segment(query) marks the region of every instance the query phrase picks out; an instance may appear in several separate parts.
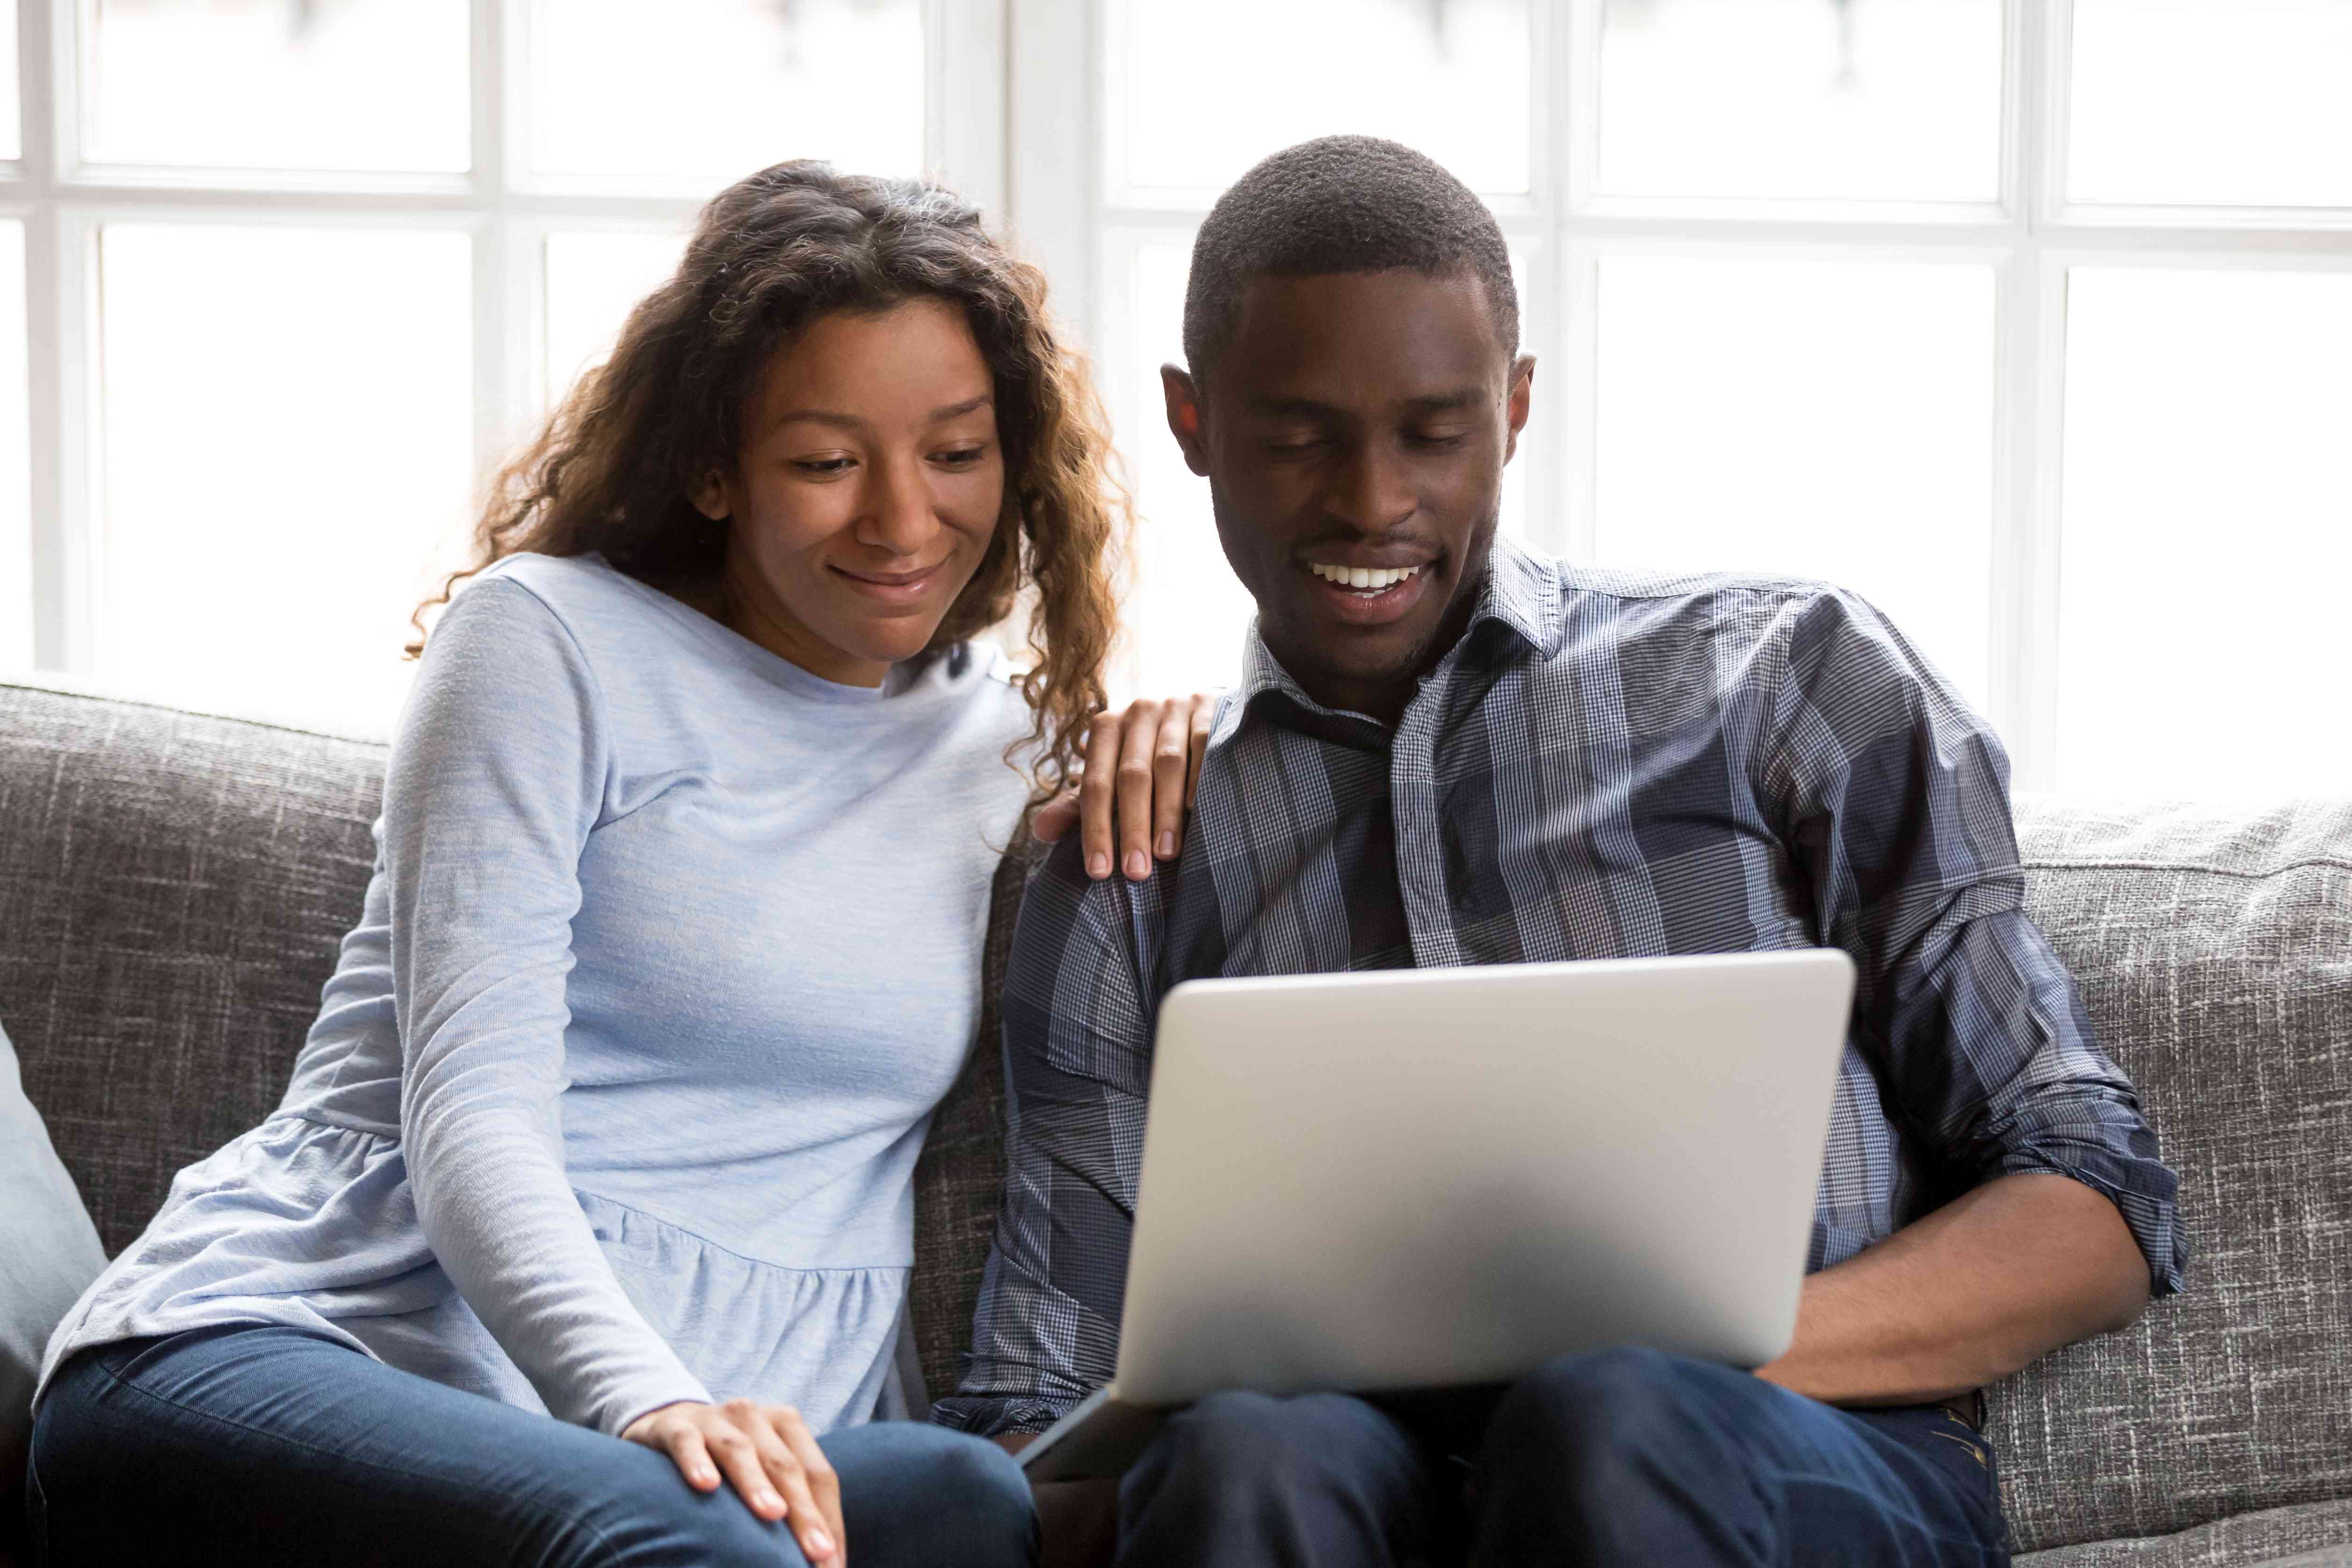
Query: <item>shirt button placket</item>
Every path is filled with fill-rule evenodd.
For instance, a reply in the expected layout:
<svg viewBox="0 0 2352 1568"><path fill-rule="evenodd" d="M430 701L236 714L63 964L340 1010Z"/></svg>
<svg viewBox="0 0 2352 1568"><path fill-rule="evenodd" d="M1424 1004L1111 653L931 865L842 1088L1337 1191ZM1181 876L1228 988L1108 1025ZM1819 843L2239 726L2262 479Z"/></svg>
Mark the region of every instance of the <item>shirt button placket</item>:
<svg viewBox="0 0 2352 1568"><path fill-rule="evenodd" d="M1438 813L1434 743L1451 672L1451 664L1443 664L1428 677L1406 709L1394 736L1391 766L1391 812L1400 889L1417 968L1457 966L1464 962L1446 885L1444 834Z"/></svg>

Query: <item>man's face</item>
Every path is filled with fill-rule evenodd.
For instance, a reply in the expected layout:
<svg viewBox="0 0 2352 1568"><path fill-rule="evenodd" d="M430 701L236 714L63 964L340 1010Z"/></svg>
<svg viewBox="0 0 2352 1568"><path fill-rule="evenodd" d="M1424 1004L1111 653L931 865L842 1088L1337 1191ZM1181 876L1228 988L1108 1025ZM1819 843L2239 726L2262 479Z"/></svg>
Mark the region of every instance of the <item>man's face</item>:
<svg viewBox="0 0 2352 1568"><path fill-rule="evenodd" d="M1479 591L1496 519L1502 471L1528 416L1533 359L1510 360L1477 279L1396 271L1254 280L1204 388L1175 365L1162 369L1170 422L1193 471L1208 477L1223 553L1257 604L1261 635L1277 659L1318 701L1392 721L1410 697L1413 679L1459 635Z"/></svg>

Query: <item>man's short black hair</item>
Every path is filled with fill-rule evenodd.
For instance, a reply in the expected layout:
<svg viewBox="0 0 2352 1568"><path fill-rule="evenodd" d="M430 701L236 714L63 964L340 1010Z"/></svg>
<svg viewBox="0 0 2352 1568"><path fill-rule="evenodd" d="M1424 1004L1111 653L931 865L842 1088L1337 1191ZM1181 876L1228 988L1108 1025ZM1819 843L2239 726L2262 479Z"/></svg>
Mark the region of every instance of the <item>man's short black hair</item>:
<svg viewBox="0 0 2352 1568"><path fill-rule="evenodd" d="M1361 135L1334 135L1296 144L1259 162L1219 198L1198 232L1192 253L1182 325L1183 353L1195 374L1202 374L1230 336L1244 292L1251 279L1409 269L1434 277L1469 275L1480 281L1507 354L1517 355L1519 313L1507 245L1492 213L1464 184L1428 156L1395 142Z"/></svg>

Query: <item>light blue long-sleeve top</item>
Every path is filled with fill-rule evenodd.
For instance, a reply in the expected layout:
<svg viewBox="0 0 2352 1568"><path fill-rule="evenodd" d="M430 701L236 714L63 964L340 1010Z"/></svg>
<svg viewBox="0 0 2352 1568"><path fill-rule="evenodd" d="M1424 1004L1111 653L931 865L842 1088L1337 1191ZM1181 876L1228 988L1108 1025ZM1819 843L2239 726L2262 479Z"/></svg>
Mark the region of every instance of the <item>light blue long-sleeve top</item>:
<svg viewBox="0 0 2352 1568"><path fill-rule="evenodd" d="M601 561L523 554L498 563L456 598L431 639L391 753L373 876L280 1108L263 1124L178 1175L158 1217L87 1291L50 1341L42 1380L81 1347L233 1321L286 1324L326 1333L400 1368L611 1433L669 1401L743 1395L797 1405L819 1432L869 1418L887 1385L912 1254L912 1170L931 1114L973 1044L987 892L1026 791L1005 755L1031 721L1019 696L976 646L899 666L879 689L827 683Z"/></svg>

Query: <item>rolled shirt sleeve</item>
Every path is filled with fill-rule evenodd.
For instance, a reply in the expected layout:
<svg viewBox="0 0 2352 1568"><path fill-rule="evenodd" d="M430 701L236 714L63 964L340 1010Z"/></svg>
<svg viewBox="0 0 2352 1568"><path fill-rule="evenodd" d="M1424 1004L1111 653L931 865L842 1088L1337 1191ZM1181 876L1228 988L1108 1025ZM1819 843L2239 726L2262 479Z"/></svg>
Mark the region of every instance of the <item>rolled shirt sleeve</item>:
<svg viewBox="0 0 2352 1568"><path fill-rule="evenodd" d="M2128 1078L2098 1049L2076 985L2042 932L2029 920L2008 795L2009 763L1996 735L1877 611L1848 594L1826 591L1789 608L1784 668L1775 688L1764 794L1793 859L1807 879L1820 939L1850 953L1860 970L1853 1034L1888 1100L1924 1138L1951 1186L1968 1187L2011 1172L2051 1172L2082 1182L2116 1203L2146 1258L2157 1295L2182 1288L2188 1255L2177 1212L2177 1176L2164 1163Z"/></svg>

